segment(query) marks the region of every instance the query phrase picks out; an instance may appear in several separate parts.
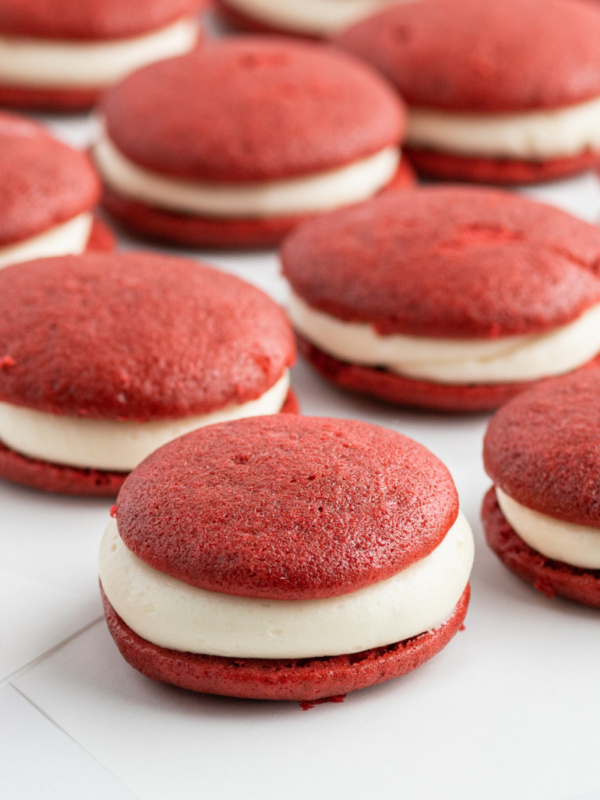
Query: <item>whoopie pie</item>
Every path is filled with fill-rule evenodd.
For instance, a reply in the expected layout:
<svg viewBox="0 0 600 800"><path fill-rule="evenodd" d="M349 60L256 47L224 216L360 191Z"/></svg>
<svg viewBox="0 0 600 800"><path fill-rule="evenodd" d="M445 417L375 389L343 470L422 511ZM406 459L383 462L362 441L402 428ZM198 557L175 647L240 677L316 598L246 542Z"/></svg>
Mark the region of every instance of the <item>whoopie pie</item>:
<svg viewBox="0 0 600 800"><path fill-rule="evenodd" d="M478 188L447 186L414 189L333 213L303 225L287 239L281 251L283 271L291 286L289 313L304 355L324 376L341 386L405 405L449 411L473 411L494 408L540 380L587 367L597 362L600 346L600 230L559 210L507 192Z"/></svg>
<svg viewBox="0 0 600 800"><path fill-rule="evenodd" d="M100 183L93 166L87 155L70 147L54 138L42 125L19 116L0 112L0 269L12 264L44 256L75 254L90 250L111 250L115 246L114 237L106 226L94 218L94 209L100 197Z"/></svg>
<svg viewBox="0 0 600 800"><path fill-rule="evenodd" d="M303 701L336 696L393 678L414 669L443 648L462 625L469 598L468 580L473 558L473 538L465 517L459 511L456 490L446 467L423 446L391 430L356 421L277 415L212 425L168 443L143 462L125 481L101 545L100 574L108 626L124 658L150 678L197 691L248 698Z"/></svg>
<svg viewBox="0 0 600 800"><path fill-rule="evenodd" d="M392 88L368 66L329 46L272 37L239 37L211 42L190 55L164 61L136 72L106 94L100 107L104 130L93 154L105 184L104 206L118 221L138 234L188 245L218 247L253 247L274 245L301 220L414 182L411 173L400 159L399 147L404 131L404 111Z"/></svg>
<svg viewBox="0 0 600 800"><path fill-rule="evenodd" d="M344 31L336 40L337 44L372 64L391 80L409 106L407 149L419 171L435 177L505 184L531 183L574 174L597 164L600 159L600 52L596 44L600 38L600 6L586 0L504 0L495 3L478 0L422 0L418 2L397 4Z"/></svg>
<svg viewBox="0 0 600 800"><path fill-rule="evenodd" d="M3 0L0 4L0 104L13 107L67 111L82 110L92 107L103 90L132 71L154 61L184 53L197 46L199 32L198 11L207 5L206 0L86 0Z"/></svg>
<svg viewBox="0 0 600 800"><path fill-rule="evenodd" d="M293 335L282 310L263 292L232 276L190 260L145 253L128 253L42 259L0 271L0 476L41 489L74 494L115 495L128 472L160 445L199 426L245 416L297 410L289 388L288 370L295 358Z"/></svg>
<svg viewBox="0 0 600 800"><path fill-rule="evenodd" d="M600 434L598 424L600 412L600 370L594 369L587 372L556 379L523 394L501 408L492 419L485 437L484 456L485 467L494 484L485 497L482 513L486 538L491 548L510 570L549 597L557 595L600 609Z"/></svg>

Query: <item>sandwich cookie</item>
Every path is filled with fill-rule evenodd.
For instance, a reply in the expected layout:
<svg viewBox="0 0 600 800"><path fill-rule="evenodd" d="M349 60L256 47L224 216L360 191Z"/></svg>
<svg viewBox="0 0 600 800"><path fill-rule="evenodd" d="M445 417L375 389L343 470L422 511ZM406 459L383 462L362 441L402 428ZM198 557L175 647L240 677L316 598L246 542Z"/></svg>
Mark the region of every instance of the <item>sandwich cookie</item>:
<svg viewBox="0 0 600 800"><path fill-rule="evenodd" d="M499 3L476 0L422 0L414 3L398 4L344 31L335 42L378 68L394 84L409 106L407 147L417 169L427 175L442 178L508 184L543 181L577 173L598 163L600 154L600 12L595 4L578 0L505 0Z"/></svg>
<svg viewBox="0 0 600 800"><path fill-rule="evenodd" d="M278 0L215 0L220 16L235 27L248 31L276 33L314 38L327 38L365 17L372 15L394 2L398 2L403 0L305 0L301 3L282 3Z"/></svg>
<svg viewBox="0 0 600 800"><path fill-rule="evenodd" d="M3 0L0 4L0 104L16 107L58 110L83 110L91 107L105 88L134 70L154 61L188 52L197 45L199 33L198 11L206 5L206 0L137 0L133 3L120 0Z"/></svg>
<svg viewBox="0 0 600 800"><path fill-rule="evenodd" d="M334 208L358 202L386 189L399 188L413 180L401 163L399 147L404 127L404 112L392 89L370 68L326 45L263 37L240 37L211 43L189 55L155 64L135 73L105 95L101 108L105 128L93 154L105 184L104 208L135 233L189 245L224 247L255 247L275 244L299 221Z"/></svg>
<svg viewBox="0 0 600 800"><path fill-rule="evenodd" d="M111 250L114 246L114 238L106 226L94 219L93 210L100 197L100 182L87 155L74 149L55 139L41 125L12 114L0 113L0 258L0 269L9 265L39 257L68 254L79 254L87 250Z"/></svg>
<svg viewBox="0 0 600 800"><path fill-rule="evenodd" d="M495 485L485 497L482 514L487 541L503 563L517 575L548 596L558 595L600 609L600 463L598 457L598 417L600 413L600 369L548 382L516 398L501 409L491 421L484 441L484 464Z"/></svg>
<svg viewBox="0 0 600 800"><path fill-rule="evenodd" d="M311 221L292 234L282 248L283 273L291 285L289 313L303 353L324 376L343 387L406 405L449 411L473 411L494 408L539 380L593 365L600 352L600 230L554 208L500 191L462 187L419 188L376 200Z"/></svg>
<svg viewBox="0 0 600 800"><path fill-rule="evenodd" d="M48 258L0 271L0 476L44 490L74 494L115 495L128 472L160 445L201 426L252 415L297 411L295 397L290 393L288 371L295 358L293 335L282 311L266 294L236 278L192 261L144 253Z"/></svg>
<svg viewBox="0 0 600 800"><path fill-rule="evenodd" d="M459 511L456 490L446 467L421 445L393 431L361 422L281 415L237 421L202 429L170 443L145 460L126 480L101 545L100 576L109 628L125 660L149 677L196 691L259 699L308 701L336 696L396 677L417 667L440 650L461 627L469 599L468 581L473 559L473 538L467 521Z"/></svg>

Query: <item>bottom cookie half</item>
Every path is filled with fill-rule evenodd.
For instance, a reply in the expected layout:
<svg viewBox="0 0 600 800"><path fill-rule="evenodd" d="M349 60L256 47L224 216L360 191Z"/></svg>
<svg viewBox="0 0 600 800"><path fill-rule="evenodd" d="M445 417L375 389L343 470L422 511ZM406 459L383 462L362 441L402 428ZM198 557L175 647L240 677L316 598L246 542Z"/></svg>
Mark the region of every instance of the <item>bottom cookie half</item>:
<svg viewBox="0 0 600 800"><path fill-rule="evenodd" d="M239 659L193 654L162 648L138 636L118 615L103 593L104 608L109 629L121 653L131 666L150 678L198 692L242 698L297 701L313 701L341 695L395 678L414 670L441 650L460 629L467 611L470 589L468 584L451 617L438 628L402 642L345 656L282 660L258 659Z"/></svg>
<svg viewBox="0 0 600 800"><path fill-rule="evenodd" d="M600 608L600 570L586 570L547 558L527 545L512 528L504 516L497 502L495 489L491 488L486 495L482 509L482 516L487 543L509 570L532 585L548 597L561 596L587 606Z"/></svg>

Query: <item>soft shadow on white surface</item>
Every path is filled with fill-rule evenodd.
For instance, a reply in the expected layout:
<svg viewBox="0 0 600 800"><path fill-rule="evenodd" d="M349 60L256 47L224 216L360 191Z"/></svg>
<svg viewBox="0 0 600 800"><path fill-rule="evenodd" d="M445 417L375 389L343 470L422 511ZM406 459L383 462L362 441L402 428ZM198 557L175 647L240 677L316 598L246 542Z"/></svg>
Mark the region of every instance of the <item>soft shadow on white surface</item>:
<svg viewBox="0 0 600 800"><path fill-rule="evenodd" d="M135 796L78 745L41 714L11 686L3 685L0 690L0 783L3 797L7 800L95 800L136 800Z"/></svg>
<svg viewBox="0 0 600 800"><path fill-rule="evenodd" d="M597 716L589 691L595 686L600 650L594 613L559 603L552 605L523 585L500 580L485 593L475 593L466 627L443 652L416 672L387 684L349 696L342 705L322 705L304 713L296 704L251 702L205 697L153 683L131 669L119 655L103 623L96 624L36 666L14 679L16 686L131 789L147 800L191 800L203 795L226 800L240 795L276 800L284 785L286 799L388 795L421 798L487 798L491 800L560 800L575 791L588 789L595 773ZM568 721L577 719L576 737ZM577 680L573 680L573 663L577 663Z"/></svg>

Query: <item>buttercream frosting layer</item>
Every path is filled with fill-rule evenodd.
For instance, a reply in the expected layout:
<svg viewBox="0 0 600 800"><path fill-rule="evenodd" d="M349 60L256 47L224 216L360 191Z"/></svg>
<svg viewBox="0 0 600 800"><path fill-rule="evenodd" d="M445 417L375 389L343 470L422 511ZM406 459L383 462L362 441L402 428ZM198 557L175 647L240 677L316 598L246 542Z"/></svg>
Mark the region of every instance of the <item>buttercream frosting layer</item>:
<svg viewBox="0 0 600 800"><path fill-rule="evenodd" d="M259 398L240 405L232 405L208 414L177 419L143 422L119 421L55 415L20 406L0 402L0 440L8 447L28 457L62 465L111 471L130 471L152 452L173 439L203 426L253 416L276 414L282 408L289 390L289 373L286 372L272 387Z"/></svg>
<svg viewBox="0 0 600 800"><path fill-rule="evenodd" d="M305 34L324 36L331 35L367 16L375 13L397 0L303 0L299 2L281 2L281 0L227 0L227 5L241 12L252 16L267 24Z"/></svg>
<svg viewBox="0 0 600 800"><path fill-rule="evenodd" d="M111 521L102 540L100 554L100 580L110 603L122 619L143 638L163 647L188 652L240 658L298 658L343 655L401 641L441 625L451 615L467 584L474 557L473 537L467 519L461 513L439 546L424 559L413 564L393 577L349 594L323 599L298 601L257 599L217 593L193 587L151 568L127 549L120 537L116 521Z"/></svg>
<svg viewBox="0 0 600 800"><path fill-rule="evenodd" d="M311 175L281 180L235 184L191 181L168 177L139 166L122 154L107 136L103 135L94 150L95 161L106 183L118 193L148 205L181 213L223 218L256 218L275 217L322 212L368 199L389 183L397 170L400 159L398 148L389 147L361 160L333 170Z"/></svg>
<svg viewBox="0 0 600 800"><path fill-rule="evenodd" d="M198 36L198 25L194 19L185 18L151 33L126 39L107 41L99 43L44 40L0 35L0 83L10 86L33 88L50 88L67 89L104 87L116 82L131 72L155 61L183 54L189 51L195 46Z"/></svg>
<svg viewBox="0 0 600 800"><path fill-rule="evenodd" d="M535 550L550 559L561 561L569 565L585 569L600 569L600 528L594 528L557 519L528 508L517 502L497 486L496 493L499 506L510 525L523 541Z"/></svg>
<svg viewBox="0 0 600 800"><path fill-rule="evenodd" d="M600 305L595 305L571 323L542 334L499 337L495 339L441 339L400 335L380 335L371 324L342 321L311 307L292 291L289 302L289 314L293 325L300 334L324 352L340 360L362 365L383 367L400 375L450 384L519 382L539 379L568 372L591 360L600 352Z"/></svg>
<svg viewBox="0 0 600 800"><path fill-rule="evenodd" d="M38 258L65 255L79 255L86 250L93 223L93 216L89 213L83 213L40 234L14 244L0 247L0 269L16 263L20 263Z"/></svg>
<svg viewBox="0 0 600 800"><path fill-rule="evenodd" d="M576 105L554 109L518 113L486 114L451 112L415 107L410 108L407 142L412 147L452 153L464 156L510 158L536 161L575 156L587 150L600 150L600 98L593 99Z"/></svg>

